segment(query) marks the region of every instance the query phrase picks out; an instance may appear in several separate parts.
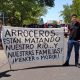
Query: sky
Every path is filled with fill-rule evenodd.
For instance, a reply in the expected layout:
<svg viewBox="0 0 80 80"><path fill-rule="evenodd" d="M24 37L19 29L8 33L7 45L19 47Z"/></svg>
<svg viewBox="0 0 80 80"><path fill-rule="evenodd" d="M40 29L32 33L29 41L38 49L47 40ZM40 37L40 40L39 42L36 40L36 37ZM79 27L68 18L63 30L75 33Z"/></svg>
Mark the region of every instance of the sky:
<svg viewBox="0 0 80 80"><path fill-rule="evenodd" d="M55 0L55 6L51 8L49 8L47 14L44 16L42 16L44 23L50 20L55 20L60 21L58 20L63 20L62 16L60 16L60 11L63 11L63 5L68 4L68 5L72 4L72 0Z"/></svg>

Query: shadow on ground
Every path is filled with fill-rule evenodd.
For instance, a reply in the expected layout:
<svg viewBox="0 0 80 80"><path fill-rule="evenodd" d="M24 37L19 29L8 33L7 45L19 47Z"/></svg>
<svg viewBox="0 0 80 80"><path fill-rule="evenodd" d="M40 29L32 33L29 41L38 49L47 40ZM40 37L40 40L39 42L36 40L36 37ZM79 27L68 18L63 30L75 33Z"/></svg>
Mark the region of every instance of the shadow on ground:
<svg viewBox="0 0 80 80"><path fill-rule="evenodd" d="M12 75L6 73L13 71L11 72L16 71L23 70L36 69L45 68L49 68L53 67L51 68L56 67L74 67L74 65L65 66L59 65L50 65L46 66L40 66L27 68L21 69L9 70L5 71L0 73L0 78L5 77L10 77ZM80 67L79 66L79 68L80 68Z"/></svg>
<svg viewBox="0 0 80 80"><path fill-rule="evenodd" d="M10 77L11 75L6 73L10 72L10 70L8 70L0 73L0 78L5 77Z"/></svg>

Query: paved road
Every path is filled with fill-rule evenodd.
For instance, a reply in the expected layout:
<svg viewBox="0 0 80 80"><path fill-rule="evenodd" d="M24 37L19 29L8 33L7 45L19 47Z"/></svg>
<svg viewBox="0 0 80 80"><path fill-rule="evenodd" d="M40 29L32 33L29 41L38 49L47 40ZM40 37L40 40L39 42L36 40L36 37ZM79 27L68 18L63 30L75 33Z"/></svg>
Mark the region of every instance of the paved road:
<svg viewBox="0 0 80 80"><path fill-rule="evenodd" d="M18 70L10 71L9 69L9 65L7 60L6 55L5 55L3 50L1 50L0 53L0 80L80 80L80 68L74 66L74 53L73 51L71 57L70 62L71 66L67 67L59 66L49 66L45 67L35 68L26 69ZM64 60L65 62L66 52L66 47L67 39L65 39L64 50Z"/></svg>

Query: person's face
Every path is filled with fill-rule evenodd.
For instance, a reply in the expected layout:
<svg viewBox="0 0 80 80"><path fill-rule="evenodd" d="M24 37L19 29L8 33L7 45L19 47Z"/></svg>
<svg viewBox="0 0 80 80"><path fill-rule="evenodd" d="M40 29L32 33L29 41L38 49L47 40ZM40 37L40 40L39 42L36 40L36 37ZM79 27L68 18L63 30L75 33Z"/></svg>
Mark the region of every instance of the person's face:
<svg viewBox="0 0 80 80"><path fill-rule="evenodd" d="M76 16L72 16L71 20L72 22L76 22L77 21L77 17Z"/></svg>

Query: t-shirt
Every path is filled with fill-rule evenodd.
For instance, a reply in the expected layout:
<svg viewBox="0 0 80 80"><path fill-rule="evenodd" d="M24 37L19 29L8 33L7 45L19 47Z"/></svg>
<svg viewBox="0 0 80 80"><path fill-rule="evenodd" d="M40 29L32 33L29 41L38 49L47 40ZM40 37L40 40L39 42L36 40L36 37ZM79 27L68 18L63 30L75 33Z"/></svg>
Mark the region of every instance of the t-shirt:
<svg viewBox="0 0 80 80"><path fill-rule="evenodd" d="M80 40L80 23L78 22L74 23L71 23L68 27L68 28L70 32L69 36L69 40Z"/></svg>

